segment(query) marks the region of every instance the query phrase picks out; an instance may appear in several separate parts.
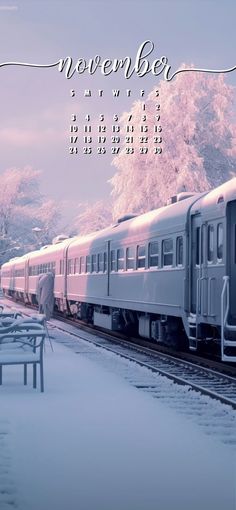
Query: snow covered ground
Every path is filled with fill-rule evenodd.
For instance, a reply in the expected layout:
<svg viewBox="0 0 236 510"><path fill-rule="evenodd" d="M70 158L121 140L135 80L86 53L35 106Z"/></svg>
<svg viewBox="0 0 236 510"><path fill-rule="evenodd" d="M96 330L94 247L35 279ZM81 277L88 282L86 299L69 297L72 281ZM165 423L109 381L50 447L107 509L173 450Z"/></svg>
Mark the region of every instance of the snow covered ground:
<svg viewBox="0 0 236 510"><path fill-rule="evenodd" d="M32 390L30 378L27 388L23 386L23 367L3 367L3 385L0 389L0 510L15 508L19 510L183 510L236 510L236 477L235 446L221 443L217 437L206 435L198 425L149 394L131 386L127 380L92 359L86 358L86 349L79 355L62 345L54 342L54 352L47 346L45 358L45 394ZM171 387L168 380L166 391Z"/></svg>

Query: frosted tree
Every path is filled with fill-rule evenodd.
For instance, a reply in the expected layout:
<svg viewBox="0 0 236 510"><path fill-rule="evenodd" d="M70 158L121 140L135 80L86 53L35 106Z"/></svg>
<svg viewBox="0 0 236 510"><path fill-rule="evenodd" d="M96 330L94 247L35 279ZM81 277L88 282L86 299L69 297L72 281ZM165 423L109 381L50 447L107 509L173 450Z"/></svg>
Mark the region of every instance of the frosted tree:
<svg viewBox="0 0 236 510"><path fill-rule="evenodd" d="M146 102L146 108L144 112L141 101L135 102L130 112L122 114L122 134L128 136L124 128L132 114L130 124L134 125L134 154L126 155L123 150L114 158L113 163L116 168L116 172L111 181L114 204L114 218L128 212L144 212L164 204L170 196L182 191L195 191L200 192L218 185L235 175L236 169L236 124L232 114L234 97L234 89L225 82L224 75L209 75L193 72L180 73L172 82L161 81L157 87L151 91ZM149 149L147 154L139 154L139 148L142 144L139 137L145 134L149 136ZM162 146L162 154L154 155L155 146ZM153 124L161 126L162 132L154 133ZM140 124L147 126L147 132L140 133ZM162 142L158 144L154 143L155 137L161 136ZM160 112L157 108L160 103Z"/></svg>
<svg viewBox="0 0 236 510"><path fill-rule="evenodd" d="M59 206L55 202L54 200L50 199L44 199L40 207L37 208L37 220L35 220L37 224L36 227L39 226L41 229L40 240L41 244L46 244L51 242L53 237L55 237L58 233L57 228L58 222L61 218L61 214Z"/></svg>
<svg viewBox="0 0 236 510"><path fill-rule="evenodd" d="M23 254L36 248L39 244L43 244L49 242L55 234L56 223L59 217L58 207L53 200L45 199L39 191L39 180L40 172L28 167L21 169L10 169L5 171L1 176L0 199L0 264L14 256ZM36 237L33 230L36 225L41 233L40 239Z"/></svg>
<svg viewBox="0 0 236 510"><path fill-rule="evenodd" d="M15 168L6 170L1 176L0 199L0 236L3 237L7 236L14 218L18 216L20 209L24 209L33 205L35 206L39 200L38 183L39 172L27 167L23 169L17 169Z"/></svg>
<svg viewBox="0 0 236 510"><path fill-rule="evenodd" d="M82 203L79 207L80 211L74 222L74 225L79 234L84 235L95 231L100 230L108 226L112 223L112 208L110 203L105 202L101 201L97 201L92 205L88 203Z"/></svg>

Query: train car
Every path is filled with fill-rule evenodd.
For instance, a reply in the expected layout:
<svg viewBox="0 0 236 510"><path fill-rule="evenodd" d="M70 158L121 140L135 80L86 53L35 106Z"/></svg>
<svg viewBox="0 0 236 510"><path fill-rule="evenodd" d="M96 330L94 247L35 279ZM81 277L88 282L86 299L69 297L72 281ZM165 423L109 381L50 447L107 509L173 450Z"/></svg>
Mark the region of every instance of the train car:
<svg viewBox="0 0 236 510"><path fill-rule="evenodd" d="M59 310L92 322L96 325L113 330L137 331L141 336L170 345L186 337L190 349L196 350L201 343L212 342L221 346L221 360L236 361L236 284L236 178L211 191L199 194L182 193L172 198L172 204L139 216L122 218L114 225L99 232L64 240L60 243L52 245L9 262L2 267L2 287L4 292L36 303L36 287L39 274L49 271L55 272L55 303Z"/></svg>

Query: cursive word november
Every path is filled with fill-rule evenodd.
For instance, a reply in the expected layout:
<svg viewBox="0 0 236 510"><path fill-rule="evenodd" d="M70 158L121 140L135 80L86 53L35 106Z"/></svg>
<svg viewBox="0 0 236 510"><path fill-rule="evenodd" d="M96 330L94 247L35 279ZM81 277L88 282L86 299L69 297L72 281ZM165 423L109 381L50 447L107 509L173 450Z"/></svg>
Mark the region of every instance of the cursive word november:
<svg viewBox="0 0 236 510"><path fill-rule="evenodd" d="M86 72L90 75L94 75L98 69L103 76L108 76L112 73L117 73L120 69L127 80L135 74L139 77L143 77L150 73L155 76L162 74L165 81L171 81L177 74L185 72L200 72L217 74L222 73L228 73L236 70L236 66L225 69L221 69L185 68L181 68L171 74L171 66L168 62L168 58L165 56L151 60L150 57L155 47L153 42L149 40L145 40L139 47L134 60L129 55L122 58L103 58L99 55L89 59L83 58L79 58L75 63L72 57L60 58L58 61L51 64L35 64L24 62L8 62L0 63L0 67L9 66L21 66L41 68L48 68L57 67L60 73L64 72L66 79L70 79L76 74L80 75Z"/></svg>
<svg viewBox="0 0 236 510"><path fill-rule="evenodd" d="M103 59L98 55L88 60L81 58L74 64L72 57L67 57L64 59L60 59L58 66L59 73L60 72L64 71L67 79L70 79L75 73L82 74L86 72L92 76L100 67L101 74L105 76L115 73L122 68L125 79L129 79L135 73L138 77L142 77L150 73L156 76L164 73L164 79L167 80L171 67L168 63L168 59L165 55L150 62L149 57L154 49L154 44L151 40L146 40L139 47L133 63L131 56L129 56L119 59L117 58L113 59L107 58Z"/></svg>

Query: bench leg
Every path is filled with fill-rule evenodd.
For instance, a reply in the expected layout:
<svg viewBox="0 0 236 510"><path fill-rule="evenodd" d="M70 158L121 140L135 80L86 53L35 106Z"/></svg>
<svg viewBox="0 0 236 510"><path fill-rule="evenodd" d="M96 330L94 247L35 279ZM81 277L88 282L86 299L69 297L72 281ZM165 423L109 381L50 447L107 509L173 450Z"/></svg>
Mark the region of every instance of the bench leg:
<svg viewBox="0 0 236 510"><path fill-rule="evenodd" d="M36 372L37 366L35 362L33 365L33 388L36 388L37 384L37 370Z"/></svg>
<svg viewBox="0 0 236 510"><path fill-rule="evenodd" d="M2 385L2 364L0 367L0 385Z"/></svg>
<svg viewBox="0 0 236 510"><path fill-rule="evenodd" d="M24 364L24 385L27 385L27 364Z"/></svg>
<svg viewBox="0 0 236 510"><path fill-rule="evenodd" d="M41 359L40 366L40 386L41 392L44 392L44 380L43 365L43 359Z"/></svg>

